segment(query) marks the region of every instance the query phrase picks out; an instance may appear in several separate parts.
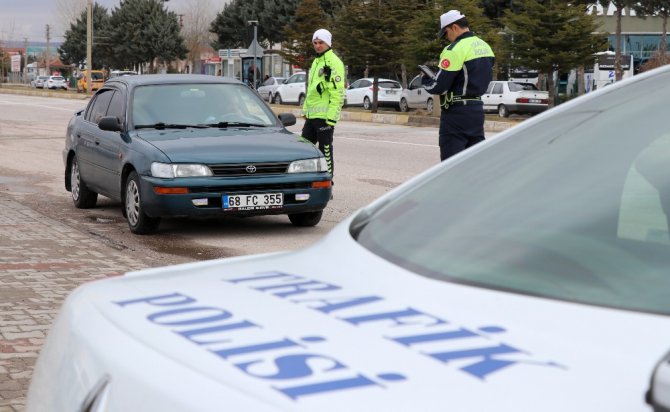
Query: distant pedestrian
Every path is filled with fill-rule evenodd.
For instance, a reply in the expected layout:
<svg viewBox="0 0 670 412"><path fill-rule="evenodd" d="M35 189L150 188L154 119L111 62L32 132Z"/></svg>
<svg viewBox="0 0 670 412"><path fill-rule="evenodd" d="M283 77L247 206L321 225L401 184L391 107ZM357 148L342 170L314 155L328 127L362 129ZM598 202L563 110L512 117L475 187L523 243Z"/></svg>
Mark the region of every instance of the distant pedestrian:
<svg viewBox="0 0 670 412"><path fill-rule="evenodd" d="M339 119L344 100L345 88L345 75L344 66L342 62L331 49L332 39L331 33L325 29L319 29L313 35L312 43L317 55L312 64L308 76L308 81L305 101L303 105L303 112L306 118L302 131L302 137L317 145L326 158L330 174L334 173L333 143L334 127Z"/></svg>
<svg viewBox="0 0 670 412"><path fill-rule="evenodd" d="M446 37L450 43L442 52L439 58L439 70L434 77L423 75L422 82L428 93L441 95L440 100L441 109L439 135L440 157L442 161L453 155L484 140L484 113L481 98L492 79L492 70L495 59L494 53L489 45L471 32L466 17L457 10L451 10L441 15L438 39Z"/></svg>
<svg viewBox="0 0 670 412"><path fill-rule="evenodd" d="M247 77L247 81L249 85L253 88L255 88L256 79L255 78L255 64L250 64L248 70Z"/></svg>

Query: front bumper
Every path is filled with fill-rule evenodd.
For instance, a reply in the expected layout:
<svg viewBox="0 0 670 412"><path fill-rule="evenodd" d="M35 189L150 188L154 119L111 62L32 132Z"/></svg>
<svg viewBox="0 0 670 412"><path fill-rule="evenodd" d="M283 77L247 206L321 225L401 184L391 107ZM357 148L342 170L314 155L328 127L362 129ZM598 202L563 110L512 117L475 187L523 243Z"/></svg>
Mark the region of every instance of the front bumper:
<svg viewBox="0 0 670 412"><path fill-rule="evenodd" d="M288 179L287 175L277 176L239 179L229 178L215 178L161 179L148 176L141 176L141 196L145 213L152 217L201 216L229 215L242 216L303 213L324 210L331 197L332 187L322 188L312 188L312 182L329 182L331 178L330 174L318 173L305 173ZM283 206L276 208L265 208L249 210L224 210L222 206L222 195L255 194L264 194L267 193L283 193ZM188 194L156 194L156 187L167 188L188 188Z"/></svg>

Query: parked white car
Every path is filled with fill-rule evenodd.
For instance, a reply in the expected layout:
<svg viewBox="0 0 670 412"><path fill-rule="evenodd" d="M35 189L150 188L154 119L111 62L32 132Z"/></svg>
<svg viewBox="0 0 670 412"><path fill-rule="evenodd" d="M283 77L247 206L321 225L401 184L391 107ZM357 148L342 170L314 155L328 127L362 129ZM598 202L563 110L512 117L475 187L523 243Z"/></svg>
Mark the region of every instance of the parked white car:
<svg viewBox="0 0 670 412"><path fill-rule="evenodd" d="M670 410L670 367L667 356L670 345L670 173L670 141L665 106L670 89L670 66L663 66L562 104L438 164L346 218L323 239L302 250L216 260L145 270L82 285L67 298L40 351L27 397L25 412L103 411L108 412L147 411L174 412L210 411L295 412L391 411L396 412L649 412Z"/></svg>
<svg viewBox="0 0 670 412"><path fill-rule="evenodd" d="M535 114L547 110L549 101L548 91L540 91L533 83L524 83L508 81L491 81L485 94L481 97L485 111L493 112L497 112L500 117L508 117L511 113L522 114Z"/></svg>
<svg viewBox="0 0 670 412"><path fill-rule="evenodd" d="M412 79L407 88L402 91L399 104L400 110L405 113L411 109L425 109L430 113L432 113L434 107L433 96L426 91L421 82L422 76L418 75Z"/></svg>
<svg viewBox="0 0 670 412"><path fill-rule="evenodd" d="M346 106L361 106L366 110L372 109L373 95L373 78L362 78L353 82L346 90ZM380 78L378 81L379 92L378 90L378 107L386 106L387 107L393 107L400 111L399 103L402 91L402 87L400 83L393 80Z"/></svg>
<svg viewBox="0 0 670 412"><path fill-rule="evenodd" d="M273 103L274 94L276 90L287 78L281 77L270 77L264 81L261 86L258 87L257 91L263 99L269 102Z"/></svg>
<svg viewBox="0 0 670 412"><path fill-rule="evenodd" d="M44 88L51 89L60 89L67 90L67 83L65 78L61 76L49 76L49 77L44 84Z"/></svg>
<svg viewBox="0 0 670 412"><path fill-rule="evenodd" d="M49 78L49 76L38 76L30 83L32 87L37 88L45 88L45 84L46 82Z"/></svg>
<svg viewBox="0 0 670 412"><path fill-rule="evenodd" d="M306 72L300 72L292 75L283 83L277 87L273 95L273 99L272 103L281 104L297 104L301 106L303 105L306 94L306 89L305 85L306 77Z"/></svg>

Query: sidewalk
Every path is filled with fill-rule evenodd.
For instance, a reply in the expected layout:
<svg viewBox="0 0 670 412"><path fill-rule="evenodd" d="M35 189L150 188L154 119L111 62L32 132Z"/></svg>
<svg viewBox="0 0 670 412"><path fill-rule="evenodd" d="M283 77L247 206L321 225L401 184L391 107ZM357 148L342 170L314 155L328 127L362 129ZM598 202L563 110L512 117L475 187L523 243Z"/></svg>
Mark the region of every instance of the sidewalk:
<svg viewBox="0 0 670 412"><path fill-rule="evenodd" d="M49 327L53 321L65 297L78 285L96 279L119 275L127 271L145 268L146 264L130 257L80 232L36 212L5 196L0 193L0 412L23 411L27 391L36 359Z"/></svg>

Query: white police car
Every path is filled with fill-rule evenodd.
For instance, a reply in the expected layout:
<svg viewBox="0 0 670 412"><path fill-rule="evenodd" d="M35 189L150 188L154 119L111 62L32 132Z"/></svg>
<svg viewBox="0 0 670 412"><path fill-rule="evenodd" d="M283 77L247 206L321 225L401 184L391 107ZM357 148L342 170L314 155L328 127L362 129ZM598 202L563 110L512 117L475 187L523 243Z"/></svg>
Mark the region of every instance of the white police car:
<svg viewBox="0 0 670 412"><path fill-rule="evenodd" d="M670 366L662 360L670 348L670 136L664 103L670 90L670 66L641 75L557 107L452 158L389 193L337 226L326 238L305 250L196 263L142 271L85 285L69 296L41 352L28 395L27 411L477 411L607 411L636 412L667 411L670 404Z"/></svg>

